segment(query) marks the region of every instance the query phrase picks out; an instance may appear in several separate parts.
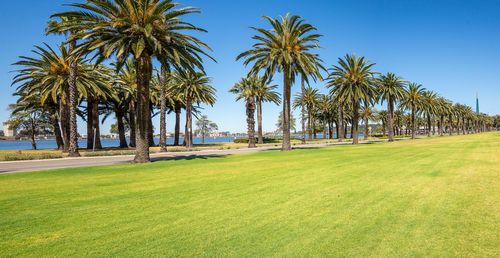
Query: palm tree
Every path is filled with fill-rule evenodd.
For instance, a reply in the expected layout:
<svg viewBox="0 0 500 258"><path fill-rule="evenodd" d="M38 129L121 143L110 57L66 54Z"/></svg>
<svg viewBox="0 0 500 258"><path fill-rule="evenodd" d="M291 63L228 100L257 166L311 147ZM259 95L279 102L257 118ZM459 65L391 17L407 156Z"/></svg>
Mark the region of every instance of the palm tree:
<svg viewBox="0 0 500 258"><path fill-rule="evenodd" d="M318 96L316 105L318 113L322 118L323 122L323 139L327 139L328 118L332 111L332 102L331 97L327 95L322 94Z"/></svg>
<svg viewBox="0 0 500 258"><path fill-rule="evenodd" d="M451 113L452 109L451 101L441 97L437 99L438 111L439 119L438 126L439 136L443 136L444 132L444 127L445 117L446 117Z"/></svg>
<svg viewBox="0 0 500 258"><path fill-rule="evenodd" d="M255 141L255 120L254 115L256 107L255 105L255 101L257 93L257 81L256 77L246 77L248 78L243 78L230 89L229 92L238 95L236 101L244 99L246 103L247 126L248 136L249 143L248 148L256 148Z"/></svg>
<svg viewBox="0 0 500 258"><path fill-rule="evenodd" d="M281 102L279 93L275 91L277 89L278 85L269 85L269 83L261 77L256 77L255 99L257 110L258 137L258 144L263 144L262 116L262 102L271 102L279 105Z"/></svg>
<svg viewBox="0 0 500 258"><path fill-rule="evenodd" d="M432 128L431 120L433 116L437 113L438 107L437 102L438 96L435 92L429 91L425 91L422 95L422 105L421 111L427 119L428 131L428 137L431 137L431 126Z"/></svg>
<svg viewBox="0 0 500 258"><path fill-rule="evenodd" d="M203 69L201 54L207 56L201 47L209 49L206 44L194 37L181 33L186 30L193 31L205 31L181 20L183 16L193 13L199 13L198 9L193 7L177 8L179 4L173 3L169 0L139 0L133 1L111 0L107 1L97 0L89 0L84 3L77 3L68 5L80 10L56 13L51 17L70 17L77 21L63 24L64 30L71 31L77 31L70 39L81 39L85 41L76 48L76 52L86 52L97 51L100 59L105 59L115 55L120 66L126 61L128 56L133 55L137 72L137 122L138 130L135 163L144 163L150 161L149 154L150 110L149 85L152 75L152 58L156 57L161 64L167 66L172 64L190 69L194 66L199 69Z"/></svg>
<svg viewBox="0 0 500 258"><path fill-rule="evenodd" d="M416 123L417 108L420 106L422 95L426 90L427 89L423 88L421 84L413 83L409 83L408 88L405 93L404 97L401 102L404 108L412 110L411 111L411 117L412 135L412 139L416 139L416 132L417 130Z"/></svg>
<svg viewBox="0 0 500 258"><path fill-rule="evenodd" d="M353 111L352 129L353 144L359 144L358 136L359 108L361 102L366 103L370 103L377 94L374 85L376 72L372 71L372 69L375 64L363 57L357 57L355 54L351 55L347 54L343 59L339 57L338 66L334 66L330 70L329 82L328 85L333 88L330 93L337 95L337 98L342 100L351 102Z"/></svg>
<svg viewBox="0 0 500 258"><path fill-rule="evenodd" d="M185 98L186 108L186 133L185 131L186 139L186 148L193 148L192 137L192 123L193 103L210 105L212 106L216 100L216 89L211 86L210 87L211 79L201 72L197 72L190 70L180 70L173 75L173 94L181 95Z"/></svg>
<svg viewBox="0 0 500 258"><path fill-rule="evenodd" d="M120 83L123 87L127 87L129 89L125 92L130 92L126 96L126 100L129 104L128 113L128 120L130 127L130 147L136 147L136 125L135 120L136 116L135 111L137 90L136 77L136 73L135 64L133 58L128 58L127 62L121 67L117 67L115 63L115 67L117 72L117 83Z"/></svg>
<svg viewBox="0 0 500 258"><path fill-rule="evenodd" d="M50 102L59 104L59 116L61 123L62 134L64 141L64 151L69 152L70 132L70 122L68 110L69 99L68 90L69 85L70 55L67 48L61 44L58 52L45 43L43 47L35 46L35 50L32 50L36 57L31 57L21 56L19 61L13 64L22 68L15 70L16 74L13 81L12 85L17 85L17 92L24 92L28 94L36 94L40 95L40 100L42 104ZM93 64L89 64L84 60L79 58L73 61L77 63L76 89L79 98L87 98L94 95L102 96L106 96L110 95L111 88L107 82L107 78L100 67L95 68Z"/></svg>
<svg viewBox="0 0 500 258"><path fill-rule="evenodd" d="M293 107L295 108L302 107L303 103L307 111L308 121L308 129L307 127L308 135L308 139L310 140L312 139L314 119L314 110L317 104L318 99L320 95L318 90L313 88L309 86L305 88L304 94L300 93L296 94Z"/></svg>
<svg viewBox="0 0 500 258"><path fill-rule="evenodd" d="M375 111L373 107L373 106L364 104L366 105L361 109L361 115L364 119L364 123L365 127L364 132L364 140L367 140L369 136L369 121L373 119L375 116Z"/></svg>
<svg viewBox="0 0 500 258"><path fill-rule="evenodd" d="M73 157L79 157L80 155L78 151L78 135L76 119L77 93L76 86L78 67L78 58L75 54L71 54L68 60L69 65L68 84L67 94L69 99L68 103L69 111L69 128L70 132L69 141L68 156ZM63 28L66 26L61 26L57 21L51 20L47 28L47 34L54 33L59 34L64 33L62 34L74 33L74 31L68 31ZM68 52L71 53L76 49L77 43L76 39L71 39L73 40L69 40L68 47ZM74 21L74 19L66 17L61 17L62 21L66 23L70 23Z"/></svg>
<svg viewBox="0 0 500 258"><path fill-rule="evenodd" d="M388 117L388 112L386 110L382 110L377 112L377 119L381 121L382 125L382 136L385 137L386 128Z"/></svg>
<svg viewBox="0 0 500 258"><path fill-rule="evenodd" d="M378 81L377 88L380 95L380 99L387 102L388 108L387 107L388 113L388 139L390 142L394 141L394 130L393 132L394 124L394 103L398 101L402 100L405 94L405 88L404 88L407 83L406 81L403 81L402 77L399 77L392 73L388 73L385 75L381 75Z"/></svg>
<svg viewBox="0 0 500 258"><path fill-rule="evenodd" d="M244 65L254 63L248 75L257 75L261 70L265 70L264 77L265 80L272 78L276 71L283 73L284 82L283 87L283 141L282 150L285 151L291 150L290 135L290 127L291 87L297 74L308 75L313 75L321 79L320 69L325 69L320 65L321 60L317 54L311 53L312 50L319 48L318 44L319 34L310 34L317 29L304 21L300 16L287 14L286 16L276 19L266 16L262 17L271 24L272 29L268 30L260 28L250 27L260 34L252 37L259 42L254 44L252 49L243 52L237 56L236 60L245 58Z"/></svg>

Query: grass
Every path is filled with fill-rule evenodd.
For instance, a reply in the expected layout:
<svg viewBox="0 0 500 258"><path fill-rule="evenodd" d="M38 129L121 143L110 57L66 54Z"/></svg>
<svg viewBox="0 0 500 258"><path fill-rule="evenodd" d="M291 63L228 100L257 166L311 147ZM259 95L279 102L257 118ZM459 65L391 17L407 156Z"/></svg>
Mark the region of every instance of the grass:
<svg viewBox="0 0 500 258"><path fill-rule="evenodd" d="M445 137L354 146L348 145L285 152L273 151L223 157L165 161L136 165L131 164L0 175L0 256L295 256L358 256L398 257L405 256L457 256L500 257L500 132L474 135Z"/></svg>

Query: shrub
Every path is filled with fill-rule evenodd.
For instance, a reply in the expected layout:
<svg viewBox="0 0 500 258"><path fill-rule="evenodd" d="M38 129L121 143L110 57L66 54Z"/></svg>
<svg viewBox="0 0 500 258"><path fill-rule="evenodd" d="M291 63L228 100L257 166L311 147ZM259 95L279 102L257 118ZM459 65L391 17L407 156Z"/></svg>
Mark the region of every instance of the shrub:
<svg viewBox="0 0 500 258"><path fill-rule="evenodd" d="M236 147L234 148L236 149L240 149L240 147L238 146Z"/></svg>
<svg viewBox="0 0 500 258"><path fill-rule="evenodd" d="M62 154L60 153L25 153L19 152L17 153L9 154L2 156L0 156L0 160L5 161L9 161L28 160L51 159L55 159L62 158Z"/></svg>

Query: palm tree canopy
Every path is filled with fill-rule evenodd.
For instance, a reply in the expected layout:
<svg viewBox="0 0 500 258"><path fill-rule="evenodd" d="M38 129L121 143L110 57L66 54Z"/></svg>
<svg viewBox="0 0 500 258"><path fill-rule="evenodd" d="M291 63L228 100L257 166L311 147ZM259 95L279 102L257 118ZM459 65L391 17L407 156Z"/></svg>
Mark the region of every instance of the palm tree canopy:
<svg viewBox="0 0 500 258"><path fill-rule="evenodd" d="M427 90L420 84L414 83L408 83L408 88L405 92L405 94L402 100L401 101L401 105L406 109L411 109L412 107L416 107L420 104L422 97L423 93Z"/></svg>
<svg viewBox="0 0 500 258"><path fill-rule="evenodd" d="M35 50L31 50L37 57L31 57L21 56L19 61L13 64L23 68L13 71L17 73L11 85L18 85L17 91L22 91L29 92L33 94L40 94L41 98L41 103L43 103L49 98L56 102L60 99L66 104L66 97L64 93L69 86L68 82L69 76L69 65L70 55L66 47L62 43L59 48L59 52L57 52L47 44L44 44L45 47L35 46ZM77 93L86 98L90 95L95 95L105 97L111 96L111 88L108 82L110 78L104 66L95 66L80 58L75 59L78 67L77 71L76 84Z"/></svg>
<svg viewBox="0 0 500 258"><path fill-rule="evenodd" d="M402 78L397 76L393 73L389 73L380 76L378 80L377 87L380 99L383 101L392 101L390 102L398 101L403 99L405 94L405 86L408 82L404 81Z"/></svg>
<svg viewBox="0 0 500 258"><path fill-rule="evenodd" d="M363 57L359 57L354 54L352 55L347 54L343 59L341 58L338 59L338 65L333 66L330 70L327 87L332 87L331 94L335 94L337 98L343 101L358 101L362 100L365 102L370 102L372 98L376 96L375 80L374 76L378 73L372 70L375 64Z"/></svg>
<svg viewBox="0 0 500 258"><path fill-rule="evenodd" d="M320 96L319 90L311 87L312 86L307 86L305 89L303 96L301 92L300 92L296 94L294 99L293 108L301 108L303 102L305 106L306 106L308 110L312 110L317 105L318 99Z"/></svg>
<svg viewBox="0 0 500 258"><path fill-rule="evenodd" d="M276 19L266 16L262 16L271 24L272 29L268 30L260 28L250 27L260 34L252 38L258 41L250 50L245 51L237 56L236 60L245 58L244 65L254 63L248 75L257 75L261 70L265 71L264 76L265 80L272 78L276 71L285 73L293 82L297 73L302 74L307 74L314 78L322 78L319 70L324 70L318 54L312 53L309 51L319 48L318 41L322 35L310 32L316 31L317 29L303 20L300 16L287 14L286 16Z"/></svg>
<svg viewBox="0 0 500 258"><path fill-rule="evenodd" d="M74 51L81 52L89 52L97 50L101 59L108 58L115 54L120 66L125 62L128 56L133 55L136 59L143 55L152 56L157 56L159 61L164 65L173 64L188 69L194 66L201 70L203 69L201 55L211 57L201 48L210 49L207 45L195 37L184 34L185 31L206 31L180 19L185 15L200 12L198 8L190 7L178 8L179 4L168 0L89 0L84 3L69 4L68 6L79 8L77 10L58 13L51 16L62 18L55 31L75 31L69 39L81 39L85 41Z"/></svg>
<svg viewBox="0 0 500 258"><path fill-rule="evenodd" d="M181 95L187 100L188 99L193 102L200 104L201 103L212 106L216 101L216 89L211 86L211 79L201 72L197 72L190 70L181 70L174 73L173 78L172 87L170 88L174 94Z"/></svg>
<svg viewBox="0 0 500 258"><path fill-rule="evenodd" d="M427 116L431 116L435 115L438 111L438 108L437 101L439 97L438 94L432 91L425 91L422 95L422 100L421 104L420 111Z"/></svg>

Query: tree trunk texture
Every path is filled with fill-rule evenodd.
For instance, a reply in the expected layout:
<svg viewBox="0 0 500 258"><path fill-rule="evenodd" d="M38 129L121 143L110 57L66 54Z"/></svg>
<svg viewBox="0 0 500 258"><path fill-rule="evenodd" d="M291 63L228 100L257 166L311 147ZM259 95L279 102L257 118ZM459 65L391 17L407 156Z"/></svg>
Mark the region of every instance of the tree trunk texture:
<svg viewBox="0 0 500 258"><path fill-rule="evenodd" d="M180 121L181 109L179 108L175 110L175 118L176 116L175 123L174 141L174 146L179 146L180 127Z"/></svg>
<svg viewBox="0 0 500 258"><path fill-rule="evenodd" d="M305 95L305 79L303 75L302 74L301 81L301 92L302 96L301 111L301 123L302 127L301 140L302 144L305 144L306 142L305 135L306 137L305 114L305 103L304 99Z"/></svg>
<svg viewBox="0 0 500 258"><path fill-rule="evenodd" d="M118 128L120 144L120 148L128 148L128 145L126 140L124 123L123 120L124 115L122 111L117 111L116 110L115 115L117 119Z"/></svg>
<svg viewBox="0 0 500 258"><path fill-rule="evenodd" d="M150 102L150 92L149 85L151 78L152 68L150 56L144 53L140 57L136 58L137 88L137 93L136 128L136 155L133 162L136 163L145 163L150 162L149 147L148 136L149 126Z"/></svg>
<svg viewBox="0 0 500 258"><path fill-rule="evenodd" d="M69 135L70 137L69 128L69 118L68 105L62 102L64 101L60 100L60 109L59 114L60 112L61 127L64 144L63 151L65 153L67 153L69 149Z"/></svg>
<svg viewBox="0 0 500 258"><path fill-rule="evenodd" d="M394 140L394 105L393 101L391 97L389 97L388 101L387 99L388 105L388 110L389 116L388 123L388 140L389 142L393 142Z"/></svg>
<svg viewBox="0 0 500 258"><path fill-rule="evenodd" d="M255 102L254 98L248 98L246 102L246 109L247 121L248 141L248 148L254 148L256 147L255 142L255 121L254 117L255 109Z"/></svg>
<svg viewBox="0 0 500 258"><path fill-rule="evenodd" d="M188 98L186 101L186 130L184 139L185 139L187 149L188 148L192 148L193 146L192 140L190 136L192 131L192 104L191 99Z"/></svg>
<svg viewBox="0 0 500 258"><path fill-rule="evenodd" d="M285 69L283 72L284 76L283 99L283 138L282 151L289 151L293 148L291 148L290 135L290 113L291 85L291 78L290 78L287 70Z"/></svg>
<svg viewBox="0 0 500 258"><path fill-rule="evenodd" d="M37 150L37 148L35 138L35 133L36 125L35 120L30 114L30 120L31 126L29 132L30 130L30 138L33 150Z"/></svg>
<svg viewBox="0 0 500 258"><path fill-rule="evenodd" d="M154 130L152 122L152 115L150 111L148 114L148 133L147 135L148 139L149 147L153 147L156 146L155 142L154 141Z"/></svg>
<svg viewBox="0 0 500 258"><path fill-rule="evenodd" d="M93 102L94 102L93 98L89 95L87 99L87 145L87 149L91 150L92 149L93 149L94 140L93 119L93 106L94 108Z"/></svg>
<svg viewBox="0 0 500 258"><path fill-rule="evenodd" d="M359 101L360 100L356 99L353 104L353 113L352 132L353 144L359 144L358 126L359 116Z"/></svg>
<svg viewBox="0 0 500 258"><path fill-rule="evenodd" d="M130 101L129 108L129 114L130 132L130 147L136 147L136 121L135 117L136 112L135 107L135 102L133 99Z"/></svg>
<svg viewBox="0 0 500 258"><path fill-rule="evenodd" d="M257 100L257 114L258 132L258 144L263 144L263 137L262 120L262 100Z"/></svg>
<svg viewBox="0 0 500 258"><path fill-rule="evenodd" d="M307 128L308 134L308 139L310 142L313 138L313 125L312 110L310 109L308 109L308 130Z"/></svg>
<svg viewBox="0 0 500 258"><path fill-rule="evenodd" d="M162 64L161 68L160 83L160 100L161 104L160 113L160 141L159 139L160 152L166 152L167 150L166 135L166 81L167 73L166 69Z"/></svg>
<svg viewBox="0 0 500 258"><path fill-rule="evenodd" d="M70 130L69 141L68 156L73 157L79 157L80 155L78 149L78 136L76 116L77 89L76 88L77 72L78 66L77 68L77 63L72 56L70 58L68 84L69 102L68 100L69 112L69 124ZM71 53L76 47L76 42L77 41L73 40L69 42L69 52Z"/></svg>
<svg viewBox="0 0 500 258"><path fill-rule="evenodd" d="M337 133L337 137L339 142L342 142L345 137L344 131L345 133L344 124L343 107L342 102L339 102L338 105L338 112Z"/></svg>
<svg viewBox="0 0 500 258"><path fill-rule="evenodd" d="M50 116L51 118L51 122L54 129L54 134L56 141L56 145L57 143L58 150L62 150L64 145L63 140L61 134L61 130L59 124L59 122L57 116L54 112L51 112Z"/></svg>
<svg viewBox="0 0 500 258"><path fill-rule="evenodd" d="M411 118L412 116L412 139L415 139L416 137L416 109L414 105L412 105Z"/></svg>
<svg viewBox="0 0 500 258"><path fill-rule="evenodd" d="M99 100L98 98L95 98L93 104L93 114L92 112L93 120L93 128L95 131L95 140L94 138L95 146L93 146L97 149L102 149L102 146L100 136L100 123L98 106L100 101Z"/></svg>

